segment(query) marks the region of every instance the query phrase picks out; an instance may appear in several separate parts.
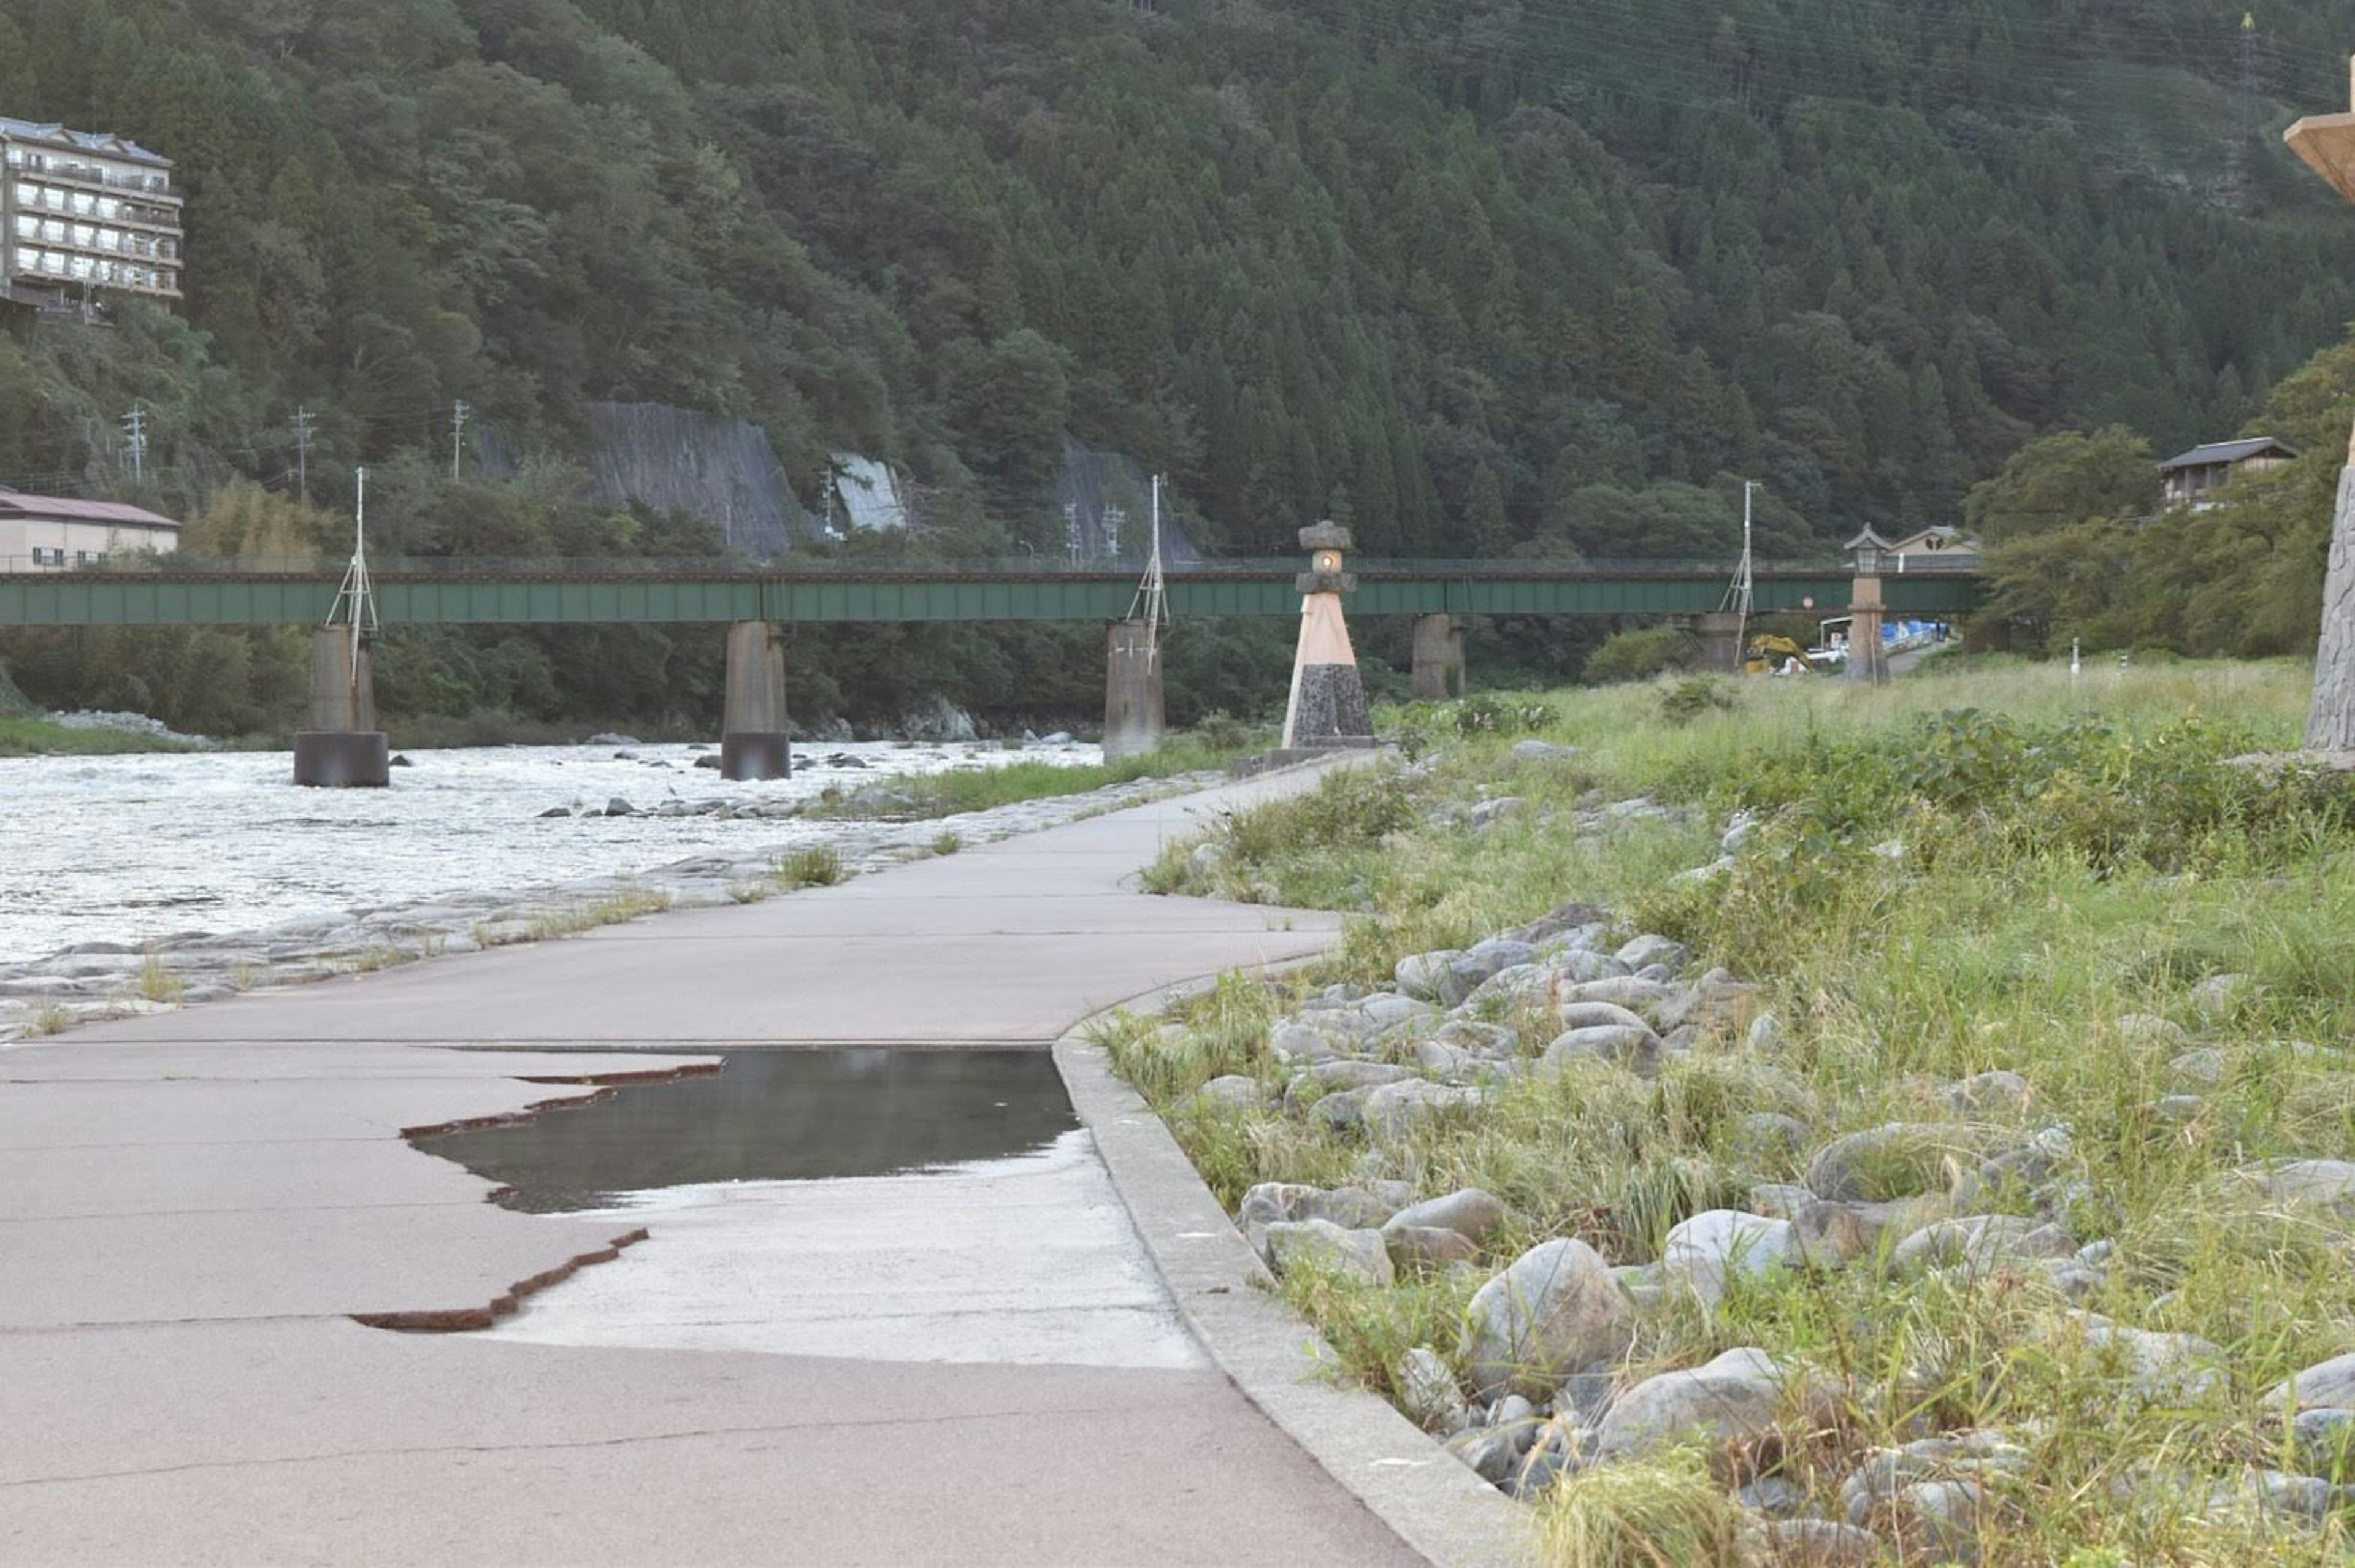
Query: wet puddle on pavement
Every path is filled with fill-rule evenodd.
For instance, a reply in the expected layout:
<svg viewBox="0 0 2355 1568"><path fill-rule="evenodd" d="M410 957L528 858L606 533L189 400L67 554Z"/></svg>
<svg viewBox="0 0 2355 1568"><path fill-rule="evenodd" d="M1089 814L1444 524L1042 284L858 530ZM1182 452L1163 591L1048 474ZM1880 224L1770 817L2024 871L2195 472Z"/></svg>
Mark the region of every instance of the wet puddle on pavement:
<svg viewBox="0 0 2355 1568"><path fill-rule="evenodd" d="M416 1139L417 1147L513 1189L506 1206L531 1212L554 1213L602 1209L628 1193L715 1183L879 1177L1043 1150L1078 1125L1050 1055L1039 1051L845 1049L725 1051L720 1072L620 1089L589 1104L548 1109L522 1124L467 1129Z"/></svg>
<svg viewBox="0 0 2355 1568"><path fill-rule="evenodd" d="M416 1146L513 1188L506 1205L535 1213L626 1218L649 1238L527 1298L485 1335L495 1339L559 1345L747 1351L879 1360L1194 1368L1207 1363L1183 1326L1045 1051L859 1049L727 1051L719 1074L623 1088L590 1104L543 1112L527 1123L421 1137Z"/></svg>

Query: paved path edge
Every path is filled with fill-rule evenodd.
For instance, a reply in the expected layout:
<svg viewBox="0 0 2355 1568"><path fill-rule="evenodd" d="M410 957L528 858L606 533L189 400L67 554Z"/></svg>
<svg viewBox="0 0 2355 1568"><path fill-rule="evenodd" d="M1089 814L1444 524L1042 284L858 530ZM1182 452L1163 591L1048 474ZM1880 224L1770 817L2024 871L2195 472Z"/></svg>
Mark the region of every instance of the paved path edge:
<svg viewBox="0 0 2355 1568"><path fill-rule="evenodd" d="M1332 1381L1337 1357L1315 1330L1269 1293L1273 1281L1162 1121L1111 1069L1104 1051L1087 1038L1091 1019L1064 1033L1051 1051L1078 1117L1092 1135L1114 1184L1182 1318L1213 1360L1249 1401L1401 1539L1437 1568L1499 1568L1532 1562L1534 1541L1529 1516L1376 1394ZM1108 1011L1155 1012L1212 984L1203 978L1148 992Z"/></svg>

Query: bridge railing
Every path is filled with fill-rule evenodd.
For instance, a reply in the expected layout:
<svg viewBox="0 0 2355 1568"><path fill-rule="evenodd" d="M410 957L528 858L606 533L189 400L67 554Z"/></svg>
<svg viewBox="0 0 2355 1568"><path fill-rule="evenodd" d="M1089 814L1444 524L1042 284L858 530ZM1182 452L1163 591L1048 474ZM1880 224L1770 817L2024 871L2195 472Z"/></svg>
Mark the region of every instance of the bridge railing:
<svg viewBox="0 0 2355 1568"><path fill-rule="evenodd" d="M764 561L735 558L378 558L369 567L378 581L486 579L589 580L709 579L856 579L859 580L1028 579L1096 580L1137 577L1146 567L1143 560L1104 559L1082 561L1028 556L934 560L807 556ZM1580 559L1367 559L1352 560L1349 569L1367 580L1407 578L1518 579L1698 577L1732 579L1738 564L1731 559L1661 558L1587 558ZM0 575L135 578L149 577L328 578L341 575L346 560L325 557L210 557L189 554L126 553L93 561L59 564L46 557L0 555ZM1300 556L1223 557L1166 565L1169 579L1289 578L1304 568ZM1975 555L1884 559L1883 575L1971 575L1979 569ZM1758 576L1846 576L1849 562L1765 561L1753 564Z"/></svg>

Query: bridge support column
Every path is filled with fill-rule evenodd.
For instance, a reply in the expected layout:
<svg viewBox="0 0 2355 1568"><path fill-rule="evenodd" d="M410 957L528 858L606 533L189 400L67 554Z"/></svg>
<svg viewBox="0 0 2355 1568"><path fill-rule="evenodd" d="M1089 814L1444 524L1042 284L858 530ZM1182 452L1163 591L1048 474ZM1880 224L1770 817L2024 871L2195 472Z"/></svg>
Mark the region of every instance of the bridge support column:
<svg viewBox="0 0 2355 1568"><path fill-rule="evenodd" d="M365 640L356 642L351 625L316 627L312 633L309 726L294 736L293 781L297 785L325 787L383 787L390 782L388 737L376 727L372 687L371 651Z"/></svg>
<svg viewBox="0 0 2355 1568"><path fill-rule="evenodd" d="M1151 622L1129 619L1110 624L1107 639L1107 672L1103 751L1106 763L1157 750L1165 734L1165 684L1162 650Z"/></svg>
<svg viewBox="0 0 2355 1568"><path fill-rule="evenodd" d="M1295 579L1303 598L1301 624L1282 741L1284 751L1300 751L1372 746L1374 741L1365 692L1343 613L1342 595L1355 588L1356 578L1343 570L1343 553L1352 543L1348 531L1327 521L1299 531L1301 545L1311 552L1311 570Z"/></svg>
<svg viewBox="0 0 2355 1568"><path fill-rule="evenodd" d="M1721 611L1702 613L1696 618L1696 628L1701 643L1703 669L1715 674L1740 674L1742 668L1742 634L1744 617L1734 612Z"/></svg>
<svg viewBox="0 0 2355 1568"><path fill-rule="evenodd" d="M786 777L791 771L785 699L783 656L780 627L767 621L732 624L727 636L725 689L720 757L722 776L731 781L761 781Z"/></svg>
<svg viewBox="0 0 2355 1568"><path fill-rule="evenodd" d="M1459 699L1465 695L1466 674L1465 622L1460 618L1444 613L1418 615L1412 623L1410 697L1419 700L1441 700Z"/></svg>
<svg viewBox="0 0 2355 1568"><path fill-rule="evenodd" d="M1845 672L1849 678L1878 685L1889 683L1891 676L1882 639L1884 603L1880 576L1858 576L1852 581L1849 653Z"/></svg>

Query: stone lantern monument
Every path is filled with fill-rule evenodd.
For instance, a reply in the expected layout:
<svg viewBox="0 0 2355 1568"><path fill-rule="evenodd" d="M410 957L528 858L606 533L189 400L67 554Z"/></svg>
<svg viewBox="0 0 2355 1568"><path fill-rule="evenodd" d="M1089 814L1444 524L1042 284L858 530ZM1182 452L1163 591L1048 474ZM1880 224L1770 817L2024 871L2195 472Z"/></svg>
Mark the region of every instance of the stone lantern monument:
<svg viewBox="0 0 2355 1568"><path fill-rule="evenodd" d="M1303 597L1302 616L1282 742L1286 751L1371 746L1374 742L1365 693L1343 614L1342 596L1355 590L1357 579L1344 569L1344 554L1353 544L1349 531L1327 520L1299 531L1300 545L1310 553L1310 569L1295 580Z"/></svg>
<svg viewBox="0 0 2355 1568"><path fill-rule="evenodd" d="M2320 634L2305 745L2310 750L2341 752L2355 748L2355 432L2350 432L2350 461L2339 476L2323 600ZM2305 117L2289 127L2284 136L2294 152L2343 196L2355 200L2355 112ZM2350 101L2355 101L2355 65L2350 65Z"/></svg>

